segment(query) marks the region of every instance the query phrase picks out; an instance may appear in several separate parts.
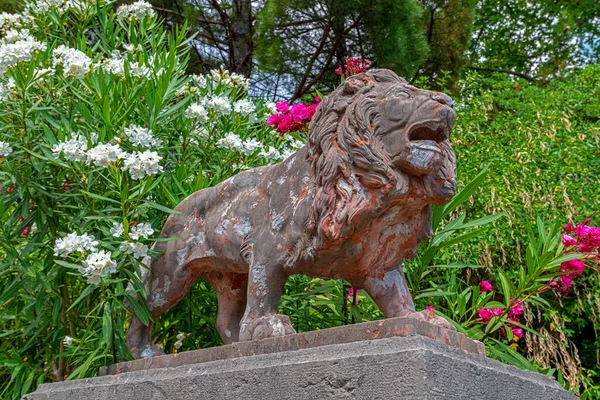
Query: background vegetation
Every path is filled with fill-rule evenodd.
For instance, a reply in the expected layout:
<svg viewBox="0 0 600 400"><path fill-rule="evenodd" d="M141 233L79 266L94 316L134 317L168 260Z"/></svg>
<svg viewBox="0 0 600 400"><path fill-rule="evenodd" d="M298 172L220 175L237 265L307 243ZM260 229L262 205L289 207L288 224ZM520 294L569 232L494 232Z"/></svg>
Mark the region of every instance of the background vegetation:
<svg viewBox="0 0 600 400"><path fill-rule="evenodd" d="M417 258L405 265L417 308L433 307L471 337L485 341L490 357L554 376L567 388L587 398L600 397L599 282L593 261L568 291L552 290L565 249L559 241L560 225L590 218L597 224L600 138L600 68L594 65L598 58L598 4L593 1L535 1L399 0L384 4L396 10L386 21L401 28L378 36L385 7L368 8L360 1L327 2L245 1L155 2L155 8L140 17L116 18L118 4L44 0L30 3L32 19L17 26L2 19L0 47L10 44L10 29L18 30L18 40L44 42L45 47L10 65L10 57L0 59L6 68L0 77L0 142L9 143L12 151L0 160L0 398L19 398L40 383L95 375L99 366L130 357L123 341L129 317L122 303L141 291L138 285L126 288L140 266L138 257L120 246L134 227L147 221L157 232L173 206L190 193L215 184L245 168L276 162L302 143L305 133L277 135L265 122L274 111L262 98L312 99L317 89L325 94L341 81L334 71L346 56L361 56L406 75L418 86L455 91L458 118L452 141L458 160L459 197L452 204L436 209L435 238L423 245ZM325 328L383 317L367 295L343 283L293 276L279 305L299 331ZM222 344L214 326L216 299L210 287L199 281L182 301L158 320L155 335L168 353ZM163 142L148 149L157 152L163 171L135 178L119 159L105 165L69 159L52 148L81 134L88 150L104 142L130 154L147 150L125 132L133 124L150 130L152 137ZM100 248L111 253L117 269L93 286L79 270L89 253L55 256L55 241L73 232L94 234ZM62 45L79 50L73 57L56 64L53 50ZM488 321L480 317L481 309L504 309ZM122 222L124 232L116 238L109 229ZM482 281L489 281L494 290L479 292ZM523 300L523 314L518 314L516 299ZM142 301L134 312L146 315ZM230 71L209 72L222 64ZM20 5L2 4L10 12ZM136 242L150 246L152 237Z"/></svg>

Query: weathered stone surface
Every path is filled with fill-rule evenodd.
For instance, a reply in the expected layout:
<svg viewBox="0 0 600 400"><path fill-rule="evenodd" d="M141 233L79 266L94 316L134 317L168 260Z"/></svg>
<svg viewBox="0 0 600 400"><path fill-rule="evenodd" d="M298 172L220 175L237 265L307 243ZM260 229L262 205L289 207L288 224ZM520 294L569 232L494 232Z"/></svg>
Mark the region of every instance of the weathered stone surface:
<svg viewBox="0 0 600 400"><path fill-rule="evenodd" d="M448 140L455 121L454 101L446 94L416 88L390 70L379 69L349 77L319 104L309 128L309 142L283 162L242 172L212 187L193 193L176 206L177 214L170 215L159 236L173 240L156 242L154 248L162 254L144 261L149 265L143 275L148 307L154 320L181 300L196 280L202 276L215 290L218 302L217 328L225 344L295 334L289 318L276 312L287 277L297 273L331 280L342 278L367 292L387 318L402 317L425 319L423 313L416 312L400 263L415 256L420 242L431 238L431 205L448 202L456 191L456 157ZM161 354L162 350L152 342L152 323L147 326L133 314L126 342L134 358L147 358ZM450 328L451 324L441 317L434 317L429 322Z"/></svg>
<svg viewBox="0 0 600 400"><path fill-rule="evenodd" d="M25 396L22 400L69 400L142 399L146 400L231 399L343 399L351 398L362 399L464 399L509 400L513 399L546 400L576 399L576 397L562 389L556 382L542 375L524 371L420 336L398 337L324 346L320 347L168 368L139 371L88 379L43 385L34 393Z"/></svg>
<svg viewBox="0 0 600 400"><path fill-rule="evenodd" d="M228 345L156 357L148 359L141 359L112 365L101 370L101 375L112 374L148 369L168 367L175 367L184 365L256 355L312 348L327 345L380 339L398 336L409 336L418 335L434 339L453 347L458 348L473 354L485 355L485 349L483 344L472 340L460 333L446 329L436 325L410 318L392 318L387 319L340 327L245 342L239 342Z"/></svg>

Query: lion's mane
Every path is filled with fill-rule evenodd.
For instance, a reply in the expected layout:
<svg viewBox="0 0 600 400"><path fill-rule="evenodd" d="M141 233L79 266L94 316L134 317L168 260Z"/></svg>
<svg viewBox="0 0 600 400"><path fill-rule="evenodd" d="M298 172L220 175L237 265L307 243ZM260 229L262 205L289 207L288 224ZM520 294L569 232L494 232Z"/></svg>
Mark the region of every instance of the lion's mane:
<svg viewBox="0 0 600 400"><path fill-rule="evenodd" d="M385 95L382 83L406 84L405 80L388 70L380 69L353 76L347 79L342 85L323 100L310 124L309 153L316 186L314 209L314 216L318 237L323 241L333 242L345 238L354 231L354 227L363 215L378 209L384 195L393 190L400 196L408 193L408 179L391 168L391 159L375 133L375 127L379 125L379 106Z"/></svg>

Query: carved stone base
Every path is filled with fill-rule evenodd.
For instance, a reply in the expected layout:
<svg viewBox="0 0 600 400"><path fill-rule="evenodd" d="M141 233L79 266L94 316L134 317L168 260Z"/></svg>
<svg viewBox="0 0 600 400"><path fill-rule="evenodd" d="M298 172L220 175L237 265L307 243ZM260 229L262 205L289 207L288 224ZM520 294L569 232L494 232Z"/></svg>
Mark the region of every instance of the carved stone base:
<svg viewBox="0 0 600 400"><path fill-rule="evenodd" d="M36 392L25 396L23 400L128 399L236 399L311 399L334 398L378 399L402 398L407 399L577 399L573 395L561 388L558 383L542 375L520 370L482 356L483 346L466 338L462 335L423 322L404 319L391 319L350 326L195 351L114 365L103 371L117 374L81 380L42 385ZM445 343L425 337L434 334ZM333 341L342 342L338 344L326 343Z"/></svg>

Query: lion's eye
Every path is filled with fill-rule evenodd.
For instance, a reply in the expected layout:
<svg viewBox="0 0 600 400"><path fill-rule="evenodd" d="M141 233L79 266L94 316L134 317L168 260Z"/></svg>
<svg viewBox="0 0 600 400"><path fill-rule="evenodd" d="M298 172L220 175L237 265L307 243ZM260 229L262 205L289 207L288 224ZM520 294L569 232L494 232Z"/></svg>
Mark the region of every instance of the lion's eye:
<svg viewBox="0 0 600 400"><path fill-rule="evenodd" d="M388 96L393 97L406 98L410 98L410 94L408 92L401 89L392 89L388 94Z"/></svg>

